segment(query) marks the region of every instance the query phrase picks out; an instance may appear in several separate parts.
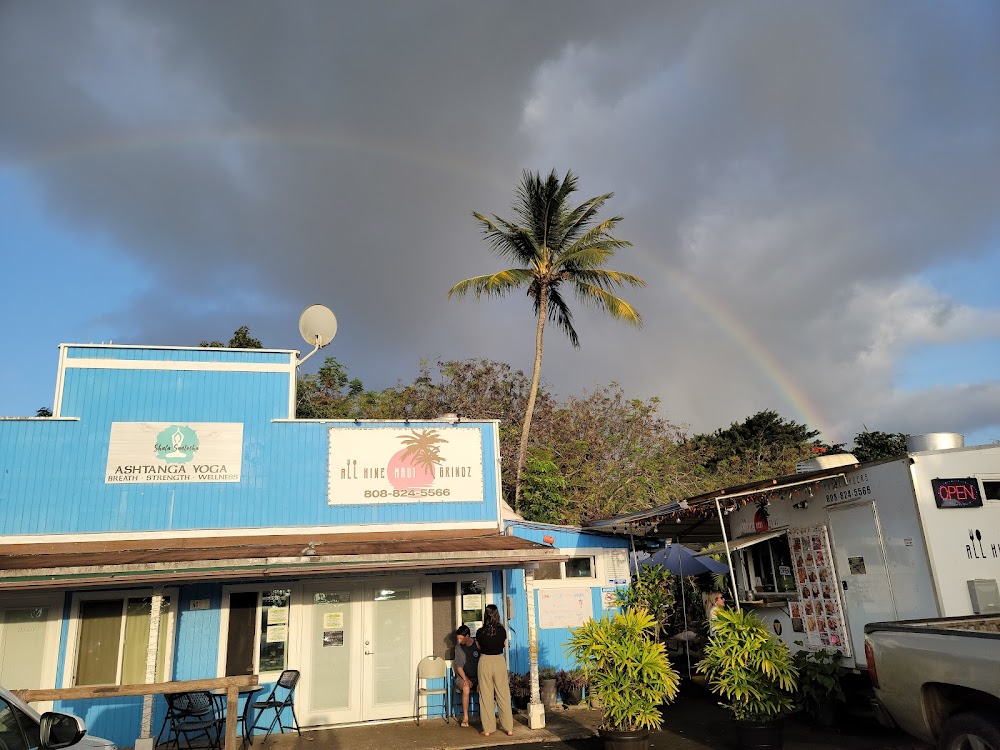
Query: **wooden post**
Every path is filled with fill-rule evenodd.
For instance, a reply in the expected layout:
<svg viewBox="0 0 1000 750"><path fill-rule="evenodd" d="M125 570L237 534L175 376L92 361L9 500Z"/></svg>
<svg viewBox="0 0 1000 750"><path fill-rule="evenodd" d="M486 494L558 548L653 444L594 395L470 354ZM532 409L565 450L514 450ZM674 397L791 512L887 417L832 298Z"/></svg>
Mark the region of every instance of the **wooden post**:
<svg viewBox="0 0 1000 750"><path fill-rule="evenodd" d="M238 702L239 688L235 685L229 685L227 689L226 735L225 738L225 750L238 750L237 741L238 707ZM247 700L253 700L253 694L247 694ZM243 731L247 731L246 726Z"/></svg>

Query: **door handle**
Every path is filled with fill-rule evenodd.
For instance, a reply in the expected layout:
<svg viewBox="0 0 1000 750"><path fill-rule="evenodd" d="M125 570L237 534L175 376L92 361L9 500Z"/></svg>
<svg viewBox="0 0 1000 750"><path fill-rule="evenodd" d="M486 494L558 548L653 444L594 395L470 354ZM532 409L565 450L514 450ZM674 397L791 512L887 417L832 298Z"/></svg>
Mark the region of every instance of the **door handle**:
<svg viewBox="0 0 1000 750"><path fill-rule="evenodd" d="M367 650L366 650L364 652L365 655L371 655L375 652Z"/></svg>

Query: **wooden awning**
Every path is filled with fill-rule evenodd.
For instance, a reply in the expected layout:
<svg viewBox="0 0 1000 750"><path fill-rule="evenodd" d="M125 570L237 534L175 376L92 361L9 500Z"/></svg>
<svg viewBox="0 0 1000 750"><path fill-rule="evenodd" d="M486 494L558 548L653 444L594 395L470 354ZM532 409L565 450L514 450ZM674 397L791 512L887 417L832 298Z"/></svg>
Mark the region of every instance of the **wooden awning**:
<svg viewBox="0 0 1000 750"><path fill-rule="evenodd" d="M0 590L53 589L192 581L274 578L291 579L373 572L480 570L522 567L529 563L564 560L568 557L552 547L491 530L408 531L310 534L253 535L205 537L184 536L104 541L49 541L33 543L0 544Z"/></svg>

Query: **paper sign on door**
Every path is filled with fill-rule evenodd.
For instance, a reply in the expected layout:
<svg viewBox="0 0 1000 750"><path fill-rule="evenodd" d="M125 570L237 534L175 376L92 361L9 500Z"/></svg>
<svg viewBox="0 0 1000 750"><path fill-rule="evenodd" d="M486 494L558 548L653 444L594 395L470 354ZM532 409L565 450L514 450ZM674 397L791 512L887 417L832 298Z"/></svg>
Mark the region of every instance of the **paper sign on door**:
<svg viewBox="0 0 1000 750"><path fill-rule="evenodd" d="M342 629L344 624L344 612L328 612L323 614L323 629L325 630Z"/></svg>

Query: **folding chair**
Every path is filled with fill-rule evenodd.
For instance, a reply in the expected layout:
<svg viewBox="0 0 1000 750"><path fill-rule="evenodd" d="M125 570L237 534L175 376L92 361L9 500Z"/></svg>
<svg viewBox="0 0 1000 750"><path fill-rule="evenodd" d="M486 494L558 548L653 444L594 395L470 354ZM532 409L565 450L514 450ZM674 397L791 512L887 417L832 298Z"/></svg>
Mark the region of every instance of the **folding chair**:
<svg viewBox="0 0 1000 750"><path fill-rule="evenodd" d="M204 736L208 742L209 746L221 750L221 728L222 720L216 712L215 702L207 691L165 695L167 706L167 713L162 727L157 739L157 744L165 728L167 732L167 748L172 743L180 750L180 739L182 735L188 748L192 747L192 737L196 738Z"/></svg>
<svg viewBox="0 0 1000 750"><path fill-rule="evenodd" d="M429 656L422 659L419 663L417 669L415 704L415 712L416 722L419 727L422 700L434 695L443 695L443 710L445 721L449 723L450 711L450 698L451 688L447 681L448 673L447 665L444 659L436 656ZM444 680L440 687L431 687L427 684L432 680ZM428 701L423 703L429 719L430 705Z"/></svg>
<svg viewBox="0 0 1000 750"><path fill-rule="evenodd" d="M261 720L266 711L274 711L274 716L262 740L266 740L277 723L282 734L288 729L295 729L301 738L301 732L294 709L294 691L301 674L298 670L285 670L280 675L273 689L265 700L251 702L248 698L248 705L252 705L252 709L244 712L244 725L246 738L252 745L252 735L254 730L263 727ZM294 724L286 726L283 722L282 714L286 708L290 710ZM279 694L279 690L283 692L283 696ZM253 715L252 721L249 715Z"/></svg>

